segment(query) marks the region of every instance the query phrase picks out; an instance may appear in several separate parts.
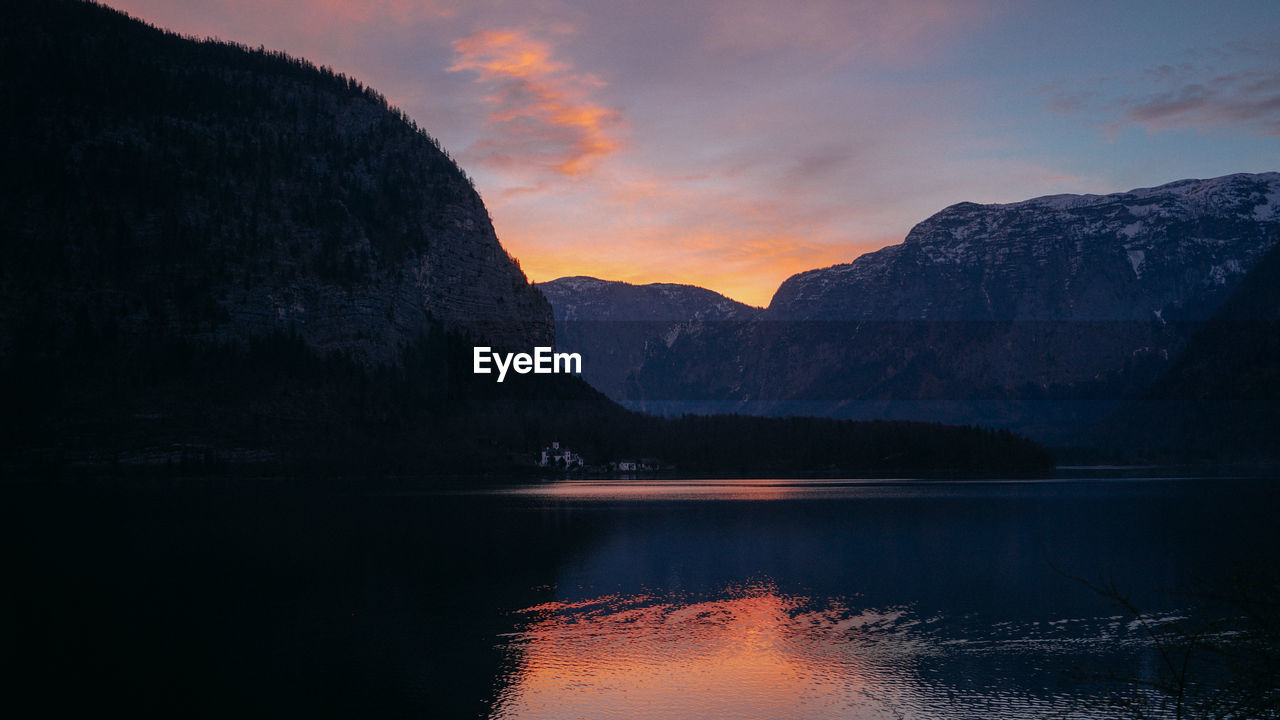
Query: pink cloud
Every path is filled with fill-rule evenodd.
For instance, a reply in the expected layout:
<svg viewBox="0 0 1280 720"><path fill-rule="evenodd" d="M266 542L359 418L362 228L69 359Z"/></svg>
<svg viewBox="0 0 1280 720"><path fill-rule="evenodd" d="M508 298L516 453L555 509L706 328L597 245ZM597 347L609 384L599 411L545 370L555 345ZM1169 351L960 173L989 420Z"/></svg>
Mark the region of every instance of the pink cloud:
<svg viewBox="0 0 1280 720"><path fill-rule="evenodd" d="M625 125L620 112L595 102L591 94L604 84L592 74L574 72L567 64L554 58L551 45L520 30L483 30L453 43L457 58L449 70L475 72L477 82L492 90L485 100L490 106L483 135L466 153L466 157L478 163L509 172L574 176L588 172L602 159L619 150L623 144L619 136Z"/></svg>

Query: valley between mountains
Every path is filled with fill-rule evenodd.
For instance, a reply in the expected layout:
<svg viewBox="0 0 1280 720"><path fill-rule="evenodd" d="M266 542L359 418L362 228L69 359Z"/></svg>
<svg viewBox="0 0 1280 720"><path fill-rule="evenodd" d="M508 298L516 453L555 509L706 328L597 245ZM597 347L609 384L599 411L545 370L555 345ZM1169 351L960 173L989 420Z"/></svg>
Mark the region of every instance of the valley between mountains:
<svg viewBox="0 0 1280 720"><path fill-rule="evenodd" d="M1273 262L1264 262L1280 240L1280 173L1263 173L1184 181L1108 195L1058 195L999 205L957 203L918 223L903 241L844 264L797 274L783 283L766 309L751 308L701 288L663 284L636 286L581 277L563 278L538 285L553 305L559 348L583 353L586 380L629 408L662 414L719 413L923 420L1010 428L1056 446L1104 444L1119 455L1165 457L1187 450L1181 435L1196 432L1227 441L1232 456L1266 455L1266 445L1237 440L1235 409L1249 414L1251 428L1273 420L1276 357L1255 347L1275 324L1277 304L1226 303L1237 291L1277 286ZM1202 363L1198 371L1221 390L1233 386L1235 373L1263 374L1272 380L1252 381L1250 397L1216 405L1219 411L1166 440L1128 438L1124 432L1098 433L1118 411L1135 420L1148 412L1164 417L1182 412L1186 383L1176 392L1165 378L1191 351L1204 352L1202 335L1212 335L1215 357L1250 358L1251 370L1226 362Z"/></svg>

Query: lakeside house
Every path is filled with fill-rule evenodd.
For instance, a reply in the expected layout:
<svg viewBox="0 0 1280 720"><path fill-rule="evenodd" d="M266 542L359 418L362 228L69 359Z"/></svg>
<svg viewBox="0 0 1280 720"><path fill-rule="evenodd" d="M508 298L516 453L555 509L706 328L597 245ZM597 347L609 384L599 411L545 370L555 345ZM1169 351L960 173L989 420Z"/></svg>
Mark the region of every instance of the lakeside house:
<svg viewBox="0 0 1280 720"><path fill-rule="evenodd" d="M561 469L565 470L582 468L584 464L582 456L564 447L558 441L554 441L548 446L543 448L538 463L538 467Z"/></svg>
<svg viewBox="0 0 1280 720"><path fill-rule="evenodd" d="M627 474L643 472L657 472L663 469L661 460L657 458L641 458L610 461L607 465L587 466L582 456L557 441L554 441L542 449L536 463L537 467L562 471L579 470L598 473L616 473Z"/></svg>

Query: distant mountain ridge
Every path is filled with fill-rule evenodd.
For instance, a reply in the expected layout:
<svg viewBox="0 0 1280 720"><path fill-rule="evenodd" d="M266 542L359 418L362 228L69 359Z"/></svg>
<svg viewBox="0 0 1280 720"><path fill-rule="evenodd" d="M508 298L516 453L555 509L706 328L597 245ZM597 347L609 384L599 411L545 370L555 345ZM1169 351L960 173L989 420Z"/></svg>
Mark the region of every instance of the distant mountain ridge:
<svg viewBox="0 0 1280 720"><path fill-rule="evenodd" d="M783 283L766 309L751 318L704 322L691 320L671 343L649 343L645 357L616 397L631 407L660 413L713 412L929 420L1010 427L1045 440L1061 441L1105 415L1120 398L1150 385L1280 235L1280 173L1266 173L1177 182L1110 195L1056 195L1002 205L955 204L916 225L903 242L836 266L797 274ZM551 296L553 306L571 299Z"/></svg>
<svg viewBox="0 0 1280 720"><path fill-rule="evenodd" d="M560 350L583 354L583 377L599 390L614 398L625 397L628 377L642 362L650 344L672 344L685 332L696 331L706 323L739 322L756 317L761 311L709 290L693 286L663 283L638 285L574 275L536 285L553 305L557 345Z"/></svg>
<svg viewBox="0 0 1280 720"><path fill-rule="evenodd" d="M606 319L637 321L683 321L693 319L721 319L754 315L760 310L697 286L667 283L654 283L639 285L617 281L610 281L584 276L571 276L536 284L548 298L556 298L553 307L558 307L558 316L567 320Z"/></svg>

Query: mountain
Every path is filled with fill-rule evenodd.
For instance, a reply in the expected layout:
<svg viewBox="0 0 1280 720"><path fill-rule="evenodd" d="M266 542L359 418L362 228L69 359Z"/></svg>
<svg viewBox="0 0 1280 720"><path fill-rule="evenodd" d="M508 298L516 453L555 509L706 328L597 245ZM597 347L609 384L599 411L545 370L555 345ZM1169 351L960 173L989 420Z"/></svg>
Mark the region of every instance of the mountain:
<svg viewBox="0 0 1280 720"><path fill-rule="evenodd" d="M916 225L903 242L838 266L797 274L783 283L767 308L749 323L705 327L664 346L652 344L621 398L630 407L665 413L727 411L780 415L801 414L849 418L922 419L1009 427L1044 440L1061 441L1113 410L1117 401L1150 385L1280 235L1280 173L1187 180L1110 195L1057 195L1008 204L957 203Z"/></svg>
<svg viewBox="0 0 1280 720"><path fill-rule="evenodd" d="M284 54L180 37L96 4L63 0L19 0L0 7L0 91L7 100L0 127L7 165L0 189L0 381L4 458L23 471L77 467L156 467L297 463L338 473L350 468L457 470L504 463L518 446L488 418L492 411L524 416L539 391L531 387L499 393L470 375L471 342L524 350L554 341L550 306L499 244L485 207L468 178L435 141L375 92L351 79ZM585 388L568 387L558 395L598 413L622 412Z"/></svg>
<svg viewBox="0 0 1280 720"><path fill-rule="evenodd" d="M13 0L0 6L0 94L6 99L0 129L7 164L0 188L0 474L17 482L70 475L233 473L374 478L530 473L537 450L557 439L597 464L628 457L657 457L690 473L1043 473L1050 461L1041 447L1009 433L915 423L853 423L822 419L701 418L673 421L631 413L568 374L510 375L505 382L472 371L475 345L525 352L554 342L551 306L499 244L483 203L469 180L438 144L375 92L351 79L284 54L180 37L88 1ZM671 318L694 289L671 290Z"/></svg>
<svg viewBox="0 0 1280 720"><path fill-rule="evenodd" d="M1089 443L1121 458L1141 458L1153 462L1186 461L1241 462L1277 460L1275 429L1280 426L1280 244L1273 246L1219 308L1210 321L1190 338L1184 351L1161 378L1138 396L1129 400L1088 435Z"/></svg>
<svg viewBox="0 0 1280 720"><path fill-rule="evenodd" d="M1055 195L1004 205L961 203L947 208L913 227L902 244L864 255L851 263L798 274L783 283L769 305L769 319L804 320L1107 321L1201 319L1274 241L1280 225L1280 173L1238 174L1207 180L1188 180L1111 195Z"/></svg>
<svg viewBox="0 0 1280 720"><path fill-rule="evenodd" d="M12 346L17 329L33 328L63 336L102 327L128 338L176 336L212 343L240 342L278 332L295 333L320 354L336 351L366 364L396 363L403 347L428 328L431 319L513 349L551 343L551 309L499 244L486 210L468 178L431 137L360 82L285 55L218 42L194 42L91 3L55 1L5 3L0 51L5 63L0 90L9 100L0 131L7 165L0 197L0 348Z"/></svg>
<svg viewBox="0 0 1280 720"><path fill-rule="evenodd" d="M660 283L637 285L578 276L561 278L536 285L551 302L554 314L557 348L562 351L580 353L583 358L583 377L595 388L614 398L625 397L629 374L639 367L650 345L660 344L669 346L686 333L699 331L709 323L742 323L755 317L761 311L705 289L686 285Z"/></svg>

